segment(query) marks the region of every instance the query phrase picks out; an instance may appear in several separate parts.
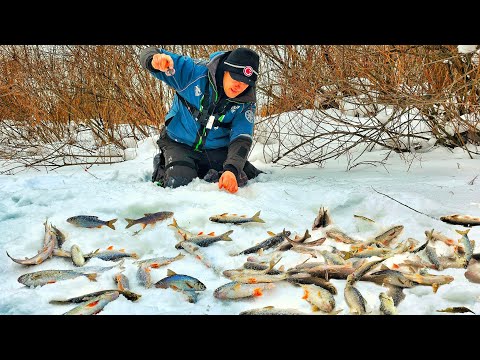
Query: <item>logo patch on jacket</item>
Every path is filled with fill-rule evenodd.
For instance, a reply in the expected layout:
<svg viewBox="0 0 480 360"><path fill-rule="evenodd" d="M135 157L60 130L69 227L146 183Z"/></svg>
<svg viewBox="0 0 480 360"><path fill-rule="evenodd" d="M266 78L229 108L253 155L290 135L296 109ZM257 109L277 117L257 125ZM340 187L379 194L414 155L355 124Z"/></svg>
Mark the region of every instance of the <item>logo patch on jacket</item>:
<svg viewBox="0 0 480 360"><path fill-rule="evenodd" d="M230 110L233 114L239 107L240 109L240 105L233 105Z"/></svg>
<svg viewBox="0 0 480 360"><path fill-rule="evenodd" d="M202 92L198 85L196 85L194 89L195 95L195 96L199 97L198 96L202 95Z"/></svg>
<svg viewBox="0 0 480 360"><path fill-rule="evenodd" d="M253 111L249 109L249 110L246 111L245 114L246 119L251 123L253 123L255 116Z"/></svg>

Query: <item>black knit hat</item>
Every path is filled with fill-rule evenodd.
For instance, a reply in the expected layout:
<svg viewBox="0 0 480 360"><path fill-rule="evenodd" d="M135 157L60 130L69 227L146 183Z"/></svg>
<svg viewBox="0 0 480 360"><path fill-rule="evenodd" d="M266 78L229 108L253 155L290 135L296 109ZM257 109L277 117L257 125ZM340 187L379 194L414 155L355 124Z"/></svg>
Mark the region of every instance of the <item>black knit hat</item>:
<svg viewBox="0 0 480 360"><path fill-rule="evenodd" d="M231 51L224 61L224 70L229 71L232 78L238 81L243 82L251 86L255 86L256 81L259 73L259 55L251 49L240 47L232 51Z"/></svg>

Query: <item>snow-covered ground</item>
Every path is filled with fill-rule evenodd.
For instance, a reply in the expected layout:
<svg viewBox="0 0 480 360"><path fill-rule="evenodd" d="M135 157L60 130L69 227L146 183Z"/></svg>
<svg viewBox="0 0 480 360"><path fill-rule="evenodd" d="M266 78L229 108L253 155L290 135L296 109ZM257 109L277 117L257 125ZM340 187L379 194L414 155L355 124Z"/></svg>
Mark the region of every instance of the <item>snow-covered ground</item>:
<svg viewBox="0 0 480 360"><path fill-rule="evenodd" d="M471 159L460 149L448 150L440 147L421 154L409 165L397 154L391 155L384 166L359 165L346 172L346 157L330 161L323 167L283 168L264 161L261 144L257 144L249 157L253 164L265 172L234 194L218 189L217 185L197 179L187 186L174 189L164 189L150 182L153 156L157 153L155 138L149 138L140 143L132 160L114 164L93 166L87 170L81 167L68 167L49 172L27 171L15 175L0 175L0 241L2 248L15 258L33 257L43 245L44 223L46 219L67 236L62 248L69 251L74 243L85 253L110 247L136 253L141 260L158 256L172 257L182 253L186 256L166 266L151 269L152 282L167 277L167 269L197 278L206 286L195 303L188 302L184 294L171 289L149 288L142 286L136 276L137 268L132 258L125 258L123 274L130 280L130 290L142 296L134 303L122 296L107 305L100 314L238 314L242 311L268 306L296 309L307 314L324 314L312 311L311 304L304 299L304 290L286 281L276 282L273 289L265 290L261 296L235 300L220 300L213 296L215 289L231 281L220 272L241 267L249 255L233 255L270 237L269 232L291 231L291 238L302 235L309 229L312 241L323 237L326 229L337 228L354 238L367 240L395 225L403 225L404 229L395 243L414 237L421 244L425 242L425 231L433 229L457 240L461 237L454 231L463 227L442 222L416 212L374 191L379 191L419 211L434 217L458 213L480 216L480 178L469 184L474 177L480 174L480 158ZM23 274L40 270L63 269L77 269L69 258L53 257L34 267L15 264L5 253L0 258L0 314L62 314L73 308L76 304L56 305L48 303L53 299L65 299L116 286L113 278L119 267L98 274L97 281L91 281L83 276L30 289L16 281ZM449 268L442 271L428 269L429 273L454 276L454 282L440 286L435 294L431 286L417 286L403 290L407 297L397 306L398 314L443 314L435 310L463 306L480 313L480 285L469 282L465 277L463 268ZM232 229L231 242L218 242L202 249L220 271L216 272L185 251L175 249L179 236L171 226L172 219L166 219L135 234L140 224L125 230L126 218L135 219L156 211L172 211L179 226L193 233L199 232L220 234ZM359 281L356 286L367 302L367 311L371 314L379 314L379 294L387 289L372 282ZM265 222L236 225L216 223L209 220L210 216L223 213L253 215L258 211ZM105 226L93 229L76 227L65 219L78 215L95 215L104 221L117 218L115 231ZM323 261L322 256L312 260L308 254L286 251L275 268L288 269L304 261ZM339 292L335 297L335 310L341 310L340 315L350 314L343 293L346 280L330 279ZM333 223L326 228L311 229L321 207L328 208ZM347 250L349 246L328 238L318 250ZM364 155L363 160L380 161L385 157L385 150L377 149ZM111 266L119 263L92 258L84 266ZM467 235L479 243L480 227L473 227ZM447 254L451 249L436 241L438 255ZM384 262L389 266L405 255L398 255ZM372 219L374 224L353 216L360 215Z"/></svg>

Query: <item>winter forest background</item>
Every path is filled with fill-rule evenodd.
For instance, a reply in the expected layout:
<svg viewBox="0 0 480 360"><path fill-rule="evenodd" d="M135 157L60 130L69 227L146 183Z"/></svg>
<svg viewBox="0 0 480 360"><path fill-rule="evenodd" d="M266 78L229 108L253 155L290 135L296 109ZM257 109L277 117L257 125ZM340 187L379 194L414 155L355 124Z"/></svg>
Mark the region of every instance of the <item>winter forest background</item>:
<svg viewBox="0 0 480 360"><path fill-rule="evenodd" d="M477 154L480 141L478 45L246 45L260 53L262 64L257 88L258 106L254 141L263 144L263 156L272 163L292 167L307 164L316 164L321 168L326 161L360 148L364 152L380 147L400 154L426 151L435 145L450 148L461 147L472 156ZM130 160L130 151L141 140L156 135L170 104L173 92L140 67L138 56L143 46L127 45L0 45L0 158L7 160L0 174L14 174L29 168L53 169L73 165L89 166ZM207 58L213 51L234 49L235 45L156 45L172 51L198 58ZM85 142L80 134L85 130L92 130L94 141ZM348 163L349 169L364 161L356 154ZM280 120L280 114L288 114L289 121ZM369 165L382 165L381 161Z"/></svg>

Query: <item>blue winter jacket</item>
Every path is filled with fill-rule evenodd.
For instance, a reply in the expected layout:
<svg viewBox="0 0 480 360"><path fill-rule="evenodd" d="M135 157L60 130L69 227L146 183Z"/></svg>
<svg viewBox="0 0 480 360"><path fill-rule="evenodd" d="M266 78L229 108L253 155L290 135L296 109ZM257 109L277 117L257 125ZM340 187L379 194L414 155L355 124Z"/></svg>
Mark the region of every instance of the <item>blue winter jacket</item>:
<svg viewBox="0 0 480 360"><path fill-rule="evenodd" d="M226 52L220 51L211 54L208 61L195 59L170 52L164 49L151 47L143 51L141 59L142 66L147 69L156 77L174 89L189 103L198 109L207 84L210 88L210 101L218 100L218 96L215 75L220 59ZM204 149L212 149L228 147L231 142L238 138L243 137L247 138L251 141L253 136L256 102L255 87L248 87L243 93L234 98L226 100L234 103L223 119L223 123L231 123L231 128L213 127L208 134L204 145ZM164 121L169 122L166 128L168 136L175 141L193 146L201 125L193 116L183 102L178 99L179 95L175 94L173 103ZM162 53L170 55L174 62L175 73L171 76L152 67L151 60L155 53ZM208 108L207 104L202 104L204 108Z"/></svg>

